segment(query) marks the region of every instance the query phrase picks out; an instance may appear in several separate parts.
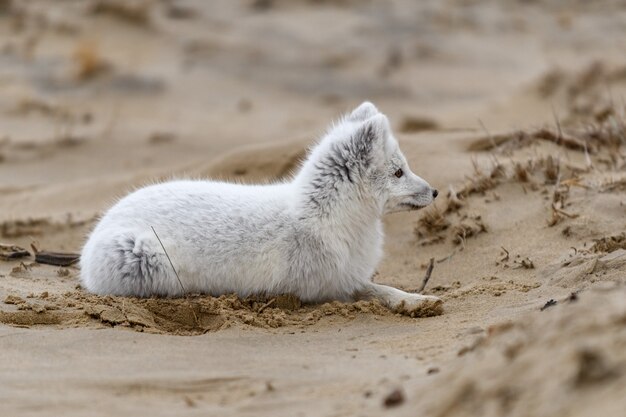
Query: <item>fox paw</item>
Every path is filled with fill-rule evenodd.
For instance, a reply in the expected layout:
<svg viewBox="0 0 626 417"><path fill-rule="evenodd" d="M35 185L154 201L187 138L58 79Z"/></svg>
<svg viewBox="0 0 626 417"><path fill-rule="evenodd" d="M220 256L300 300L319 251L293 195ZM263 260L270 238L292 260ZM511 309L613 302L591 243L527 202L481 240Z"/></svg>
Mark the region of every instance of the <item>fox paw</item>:
<svg viewBox="0 0 626 417"><path fill-rule="evenodd" d="M412 317L428 317L440 315L443 313L443 302L440 298L433 296L415 295L412 297L404 299L394 308L394 312Z"/></svg>

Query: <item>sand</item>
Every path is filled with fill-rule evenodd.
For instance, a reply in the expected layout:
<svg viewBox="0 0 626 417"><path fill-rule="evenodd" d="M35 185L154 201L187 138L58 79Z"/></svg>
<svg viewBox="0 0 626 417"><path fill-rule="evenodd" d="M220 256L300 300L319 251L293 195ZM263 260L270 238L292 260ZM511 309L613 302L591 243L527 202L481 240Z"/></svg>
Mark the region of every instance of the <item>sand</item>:
<svg viewBox="0 0 626 417"><path fill-rule="evenodd" d="M624 97L626 93L626 13L618 1L588 4L553 1L350 2L352 1L225 1L221 2L107 1L53 3L41 1L0 2L0 274L0 415L64 415L377 416L381 415L486 416L621 416L626 408L626 140ZM413 318L371 302L307 305L288 295L272 298L192 295L183 299L143 299L91 296L80 287L78 267L35 263L33 244L37 250L78 252L101 212L134 187L169 178L219 178L250 183L278 181L289 175L330 121L367 98L388 115L412 168L441 191L434 207L385 217L386 252L374 280L410 291L419 289L431 258L435 267L424 291L444 299L443 311L425 311Z"/></svg>

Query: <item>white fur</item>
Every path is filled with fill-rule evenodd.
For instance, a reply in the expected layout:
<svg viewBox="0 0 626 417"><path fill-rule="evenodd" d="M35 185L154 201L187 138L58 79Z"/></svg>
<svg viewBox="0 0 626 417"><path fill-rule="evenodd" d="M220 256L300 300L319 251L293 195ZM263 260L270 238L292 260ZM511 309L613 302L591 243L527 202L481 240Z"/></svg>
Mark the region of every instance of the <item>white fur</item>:
<svg viewBox="0 0 626 417"><path fill-rule="evenodd" d="M177 181L148 186L125 197L107 212L89 237L81 255L82 283L93 293L143 297L154 296L179 296L186 292L216 295L235 293L243 297L254 294L294 294L306 302L376 298L390 307L409 311L426 303L441 303L436 297L408 293L372 282L371 278L382 255L383 237L381 218L384 213L418 208L432 203L434 190L426 182L411 172L385 117L370 103L365 102L334 126L311 152L299 171L291 181L272 185L245 185L206 181ZM179 282L152 228L157 232L180 278ZM401 168L404 174L399 179L394 174Z"/></svg>

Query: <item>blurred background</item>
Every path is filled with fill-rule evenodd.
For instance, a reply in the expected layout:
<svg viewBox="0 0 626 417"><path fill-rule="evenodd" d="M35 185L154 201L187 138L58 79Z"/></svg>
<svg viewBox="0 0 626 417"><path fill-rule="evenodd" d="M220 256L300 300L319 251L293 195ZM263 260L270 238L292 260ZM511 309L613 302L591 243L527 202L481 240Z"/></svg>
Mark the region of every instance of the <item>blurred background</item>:
<svg viewBox="0 0 626 417"><path fill-rule="evenodd" d="M336 0L243 0L203 1L181 0L130 0L56 1L0 0L0 216L4 219L45 215L89 217L132 186L160 175L218 175L224 170L209 168L221 155L244 145L264 144L266 165L281 164L280 155L299 154L295 149L273 148L267 144L308 143L322 133L325 125L364 100L371 100L389 116L398 135L429 134L433 141L440 135L524 128L602 111L603 104L623 100L623 85L626 80L626 7L624 1L499 0L368 1ZM243 174L239 167L226 175ZM279 170L285 171L294 164L287 163ZM261 163L253 158L246 163Z"/></svg>

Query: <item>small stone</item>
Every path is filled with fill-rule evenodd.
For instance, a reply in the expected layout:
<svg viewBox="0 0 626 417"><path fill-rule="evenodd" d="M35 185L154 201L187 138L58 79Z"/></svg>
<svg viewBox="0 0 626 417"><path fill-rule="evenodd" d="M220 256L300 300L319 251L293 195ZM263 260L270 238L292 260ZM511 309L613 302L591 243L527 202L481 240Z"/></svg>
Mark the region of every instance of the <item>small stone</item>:
<svg viewBox="0 0 626 417"><path fill-rule="evenodd" d="M401 389L397 388L398 389L395 389L385 397L383 405L388 408L399 406L405 402L405 397L404 393Z"/></svg>

